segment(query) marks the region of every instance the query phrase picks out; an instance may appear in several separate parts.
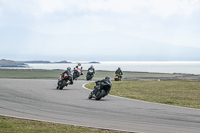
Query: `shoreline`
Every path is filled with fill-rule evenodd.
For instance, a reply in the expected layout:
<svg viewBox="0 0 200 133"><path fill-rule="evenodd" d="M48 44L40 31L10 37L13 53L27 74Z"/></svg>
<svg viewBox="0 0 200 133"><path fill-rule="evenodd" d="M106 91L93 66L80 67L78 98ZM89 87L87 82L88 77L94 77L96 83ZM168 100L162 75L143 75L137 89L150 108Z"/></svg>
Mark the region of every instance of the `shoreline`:
<svg viewBox="0 0 200 133"><path fill-rule="evenodd" d="M81 65L82 63L83 70L87 70L92 64L96 70L110 71L114 71L119 67L121 67L122 71L134 72L138 72L161 73L172 74L176 73L181 74L189 74L200 75L200 71L199 67L200 65L200 61L136 61L106 61L101 61L97 63L93 63L90 61L80 61ZM9 67L0 67L0 68L5 69L41 69L50 70L59 69L64 70L68 67L74 68L77 64L75 64L79 61L74 62L64 61L60 61L60 63L56 62L50 63L47 61L32 61L20 62L5 60L1 59L3 60L0 60L0 65L4 64L8 66ZM21 66L23 65L21 64L28 65L24 67L19 67Z"/></svg>

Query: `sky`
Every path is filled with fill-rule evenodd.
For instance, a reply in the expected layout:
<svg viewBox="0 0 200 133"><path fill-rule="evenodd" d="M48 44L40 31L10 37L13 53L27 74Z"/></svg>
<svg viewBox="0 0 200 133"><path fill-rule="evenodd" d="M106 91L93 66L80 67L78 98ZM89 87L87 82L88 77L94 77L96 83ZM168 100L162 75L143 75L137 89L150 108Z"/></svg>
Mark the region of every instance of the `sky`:
<svg viewBox="0 0 200 133"><path fill-rule="evenodd" d="M42 60L59 61L63 60L72 61L144 61L200 61L200 0L0 0L0 59L19 60Z"/></svg>

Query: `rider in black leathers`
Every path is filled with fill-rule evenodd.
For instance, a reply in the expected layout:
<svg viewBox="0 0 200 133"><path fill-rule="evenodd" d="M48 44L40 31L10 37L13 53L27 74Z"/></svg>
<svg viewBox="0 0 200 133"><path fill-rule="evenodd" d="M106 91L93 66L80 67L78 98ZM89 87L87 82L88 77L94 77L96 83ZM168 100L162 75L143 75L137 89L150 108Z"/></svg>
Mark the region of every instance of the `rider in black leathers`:
<svg viewBox="0 0 200 133"><path fill-rule="evenodd" d="M64 79L64 76L67 75L69 76L65 78L68 78L66 79L70 81L71 82L67 83L73 85L73 78L71 72L71 68L69 67L68 66L67 70L62 73L62 79Z"/></svg>
<svg viewBox="0 0 200 133"><path fill-rule="evenodd" d="M99 80L94 83L96 83L96 87L95 85L94 88L92 92L94 94L96 90L97 89L103 87L102 85L105 83L107 84L108 82L110 85L110 87L107 93L108 94L111 88L112 84L110 80L110 77L108 76L106 76L105 79Z"/></svg>
<svg viewBox="0 0 200 133"><path fill-rule="evenodd" d="M95 75L95 70L92 64L91 67L88 68L88 72L89 70L93 70L93 71Z"/></svg>
<svg viewBox="0 0 200 133"><path fill-rule="evenodd" d="M121 78L123 77L120 75L123 75L123 72L122 72L120 67L118 67L118 68L115 72L115 74L119 74Z"/></svg>
<svg viewBox="0 0 200 133"><path fill-rule="evenodd" d="M95 74L95 70L92 64L91 67L88 68L87 74L92 75L94 76ZM92 73L89 71L92 70Z"/></svg>

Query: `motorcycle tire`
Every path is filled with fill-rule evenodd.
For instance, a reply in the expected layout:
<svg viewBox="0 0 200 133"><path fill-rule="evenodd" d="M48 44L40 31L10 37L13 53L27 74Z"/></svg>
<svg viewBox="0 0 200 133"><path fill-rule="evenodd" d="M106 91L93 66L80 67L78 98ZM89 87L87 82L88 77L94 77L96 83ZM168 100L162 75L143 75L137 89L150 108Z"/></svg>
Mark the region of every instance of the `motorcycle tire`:
<svg viewBox="0 0 200 133"><path fill-rule="evenodd" d="M87 80L91 80L92 78L89 76L86 77Z"/></svg>
<svg viewBox="0 0 200 133"><path fill-rule="evenodd" d="M95 99L98 100L99 100L106 95L106 94L105 90L102 89L100 94L98 96L97 95Z"/></svg>
<svg viewBox="0 0 200 133"><path fill-rule="evenodd" d="M64 90L62 89L67 85L65 84L67 83L63 82L59 85L58 89L60 90Z"/></svg>
<svg viewBox="0 0 200 133"><path fill-rule="evenodd" d="M78 80L76 79L80 76L76 73L73 73L73 79L76 80Z"/></svg>
<svg viewBox="0 0 200 133"><path fill-rule="evenodd" d="M59 87L59 90L62 90L63 88L64 87Z"/></svg>
<svg viewBox="0 0 200 133"><path fill-rule="evenodd" d="M88 99L91 99L92 97L92 93L90 93L88 97Z"/></svg>

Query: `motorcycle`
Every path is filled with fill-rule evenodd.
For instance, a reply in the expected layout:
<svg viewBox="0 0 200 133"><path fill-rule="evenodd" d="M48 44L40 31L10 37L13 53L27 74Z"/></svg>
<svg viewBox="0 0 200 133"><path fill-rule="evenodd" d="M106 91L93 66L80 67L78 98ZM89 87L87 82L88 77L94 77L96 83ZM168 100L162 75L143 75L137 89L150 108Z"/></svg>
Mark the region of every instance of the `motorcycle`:
<svg viewBox="0 0 200 133"><path fill-rule="evenodd" d="M60 76L58 80L57 87L57 89L61 90L66 86L67 87L69 83L69 81L71 77L72 76L64 74L64 77L63 74L60 74Z"/></svg>
<svg viewBox="0 0 200 133"><path fill-rule="evenodd" d="M112 83L109 81L105 81L107 82L94 82L97 84L93 87L97 88L89 94L88 98L90 99L95 98L97 100L99 100L109 94L110 88L111 90Z"/></svg>
<svg viewBox="0 0 200 133"><path fill-rule="evenodd" d="M87 73L86 78L86 80L92 80L92 79L94 76L94 72L91 68Z"/></svg>
<svg viewBox="0 0 200 133"><path fill-rule="evenodd" d="M80 75L78 70L76 69L74 69L73 72L73 79L77 80L77 79Z"/></svg>
<svg viewBox="0 0 200 133"><path fill-rule="evenodd" d="M121 75L117 74L115 75L115 79L113 80L117 81L121 81Z"/></svg>

